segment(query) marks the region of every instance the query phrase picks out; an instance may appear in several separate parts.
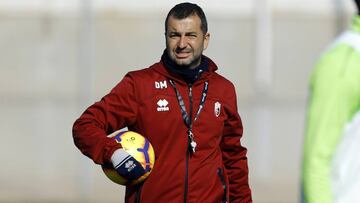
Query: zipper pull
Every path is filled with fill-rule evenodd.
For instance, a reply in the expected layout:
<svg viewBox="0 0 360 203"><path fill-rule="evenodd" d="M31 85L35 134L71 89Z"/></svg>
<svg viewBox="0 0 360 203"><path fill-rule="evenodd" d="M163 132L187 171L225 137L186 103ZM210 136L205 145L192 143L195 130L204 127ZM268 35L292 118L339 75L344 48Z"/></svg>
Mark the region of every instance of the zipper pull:
<svg viewBox="0 0 360 203"><path fill-rule="evenodd" d="M194 139L194 135L190 129L188 135L190 139L190 146L192 150L193 153L195 153L197 144Z"/></svg>

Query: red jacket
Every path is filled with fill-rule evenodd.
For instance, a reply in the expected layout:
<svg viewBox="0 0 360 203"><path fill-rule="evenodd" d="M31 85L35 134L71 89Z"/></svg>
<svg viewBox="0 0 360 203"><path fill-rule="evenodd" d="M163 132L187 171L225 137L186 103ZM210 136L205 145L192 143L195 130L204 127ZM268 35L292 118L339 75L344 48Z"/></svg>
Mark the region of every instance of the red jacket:
<svg viewBox="0 0 360 203"><path fill-rule="evenodd" d="M209 83L209 88L204 106L198 118L193 124L193 133L197 143L196 152L191 156L188 151L188 129L184 122L174 88L169 84L169 79L173 80L182 96L188 113L190 105L189 86L179 77L167 71L162 62L157 63L148 68L137 71L129 72L115 88L98 102L89 107L73 125L73 138L77 147L97 164L103 164L110 161L111 155L119 146L115 141L105 136L116 130L126 127L147 137L154 147L156 160L154 167L150 175L142 185L137 187L127 186L125 201L130 202L154 203L171 202L197 202L201 203L228 202L236 202L247 203L252 202L251 193L248 182L247 149L241 146L240 139L243 132L242 123L237 108L235 89L232 83L215 72L218 67L209 59L209 71L203 73L200 78L192 86L192 93L193 119L199 105L205 81Z"/></svg>

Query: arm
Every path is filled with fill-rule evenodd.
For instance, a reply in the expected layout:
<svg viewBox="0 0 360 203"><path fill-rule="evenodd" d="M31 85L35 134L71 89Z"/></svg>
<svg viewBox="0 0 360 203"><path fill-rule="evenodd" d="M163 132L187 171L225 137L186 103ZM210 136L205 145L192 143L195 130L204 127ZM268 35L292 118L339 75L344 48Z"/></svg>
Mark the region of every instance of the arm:
<svg viewBox="0 0 360 203"><path fill-rule="evenodd" d="M116 149L120 148L119 144L115 142L115 140L107 137L107 135L117 130L131 125L135 122L137 111L137 103L135 99L133 81L131 77L128 74L112 91L101 99L101 101L97 102L86 109L84 113L76 120L73 126L73 137L75 145L79 148L82 153L92 159L96 164L103 164L110 161L111 156Z"/></svg>
<svg viewBox="0 0 360 203"><path fill-rule="evenodd" d="M225 105L224 109L226 114L228 115L228 119L225 122L224 133L221 145L221 148L223 156L223 162L228 176L229 182L229 201L233 203L248 203L252 202L251 192L248 181L248 176L247 149L242 146L240 140L242 136L243 132L243 128L242 124L241 119L237 111L236 97L234 88L232 88L232 97L231 94L228 101L232 101L229 105Z"/></svg>

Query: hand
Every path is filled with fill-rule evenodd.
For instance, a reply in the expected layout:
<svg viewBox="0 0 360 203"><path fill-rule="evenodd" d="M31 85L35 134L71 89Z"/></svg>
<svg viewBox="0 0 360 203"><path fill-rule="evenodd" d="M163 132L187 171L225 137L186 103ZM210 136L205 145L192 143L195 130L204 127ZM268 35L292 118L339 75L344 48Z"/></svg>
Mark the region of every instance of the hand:
<svg viewBox="0 0 360 203"><path fill-rule="evenodd" d="M130 181L138 179L146 173L145 169L142 166L137 160L124 150L123 149L119 149L114 152L114 153L111 158L111 160L115 169L119 175L126 179Z"/></svg>

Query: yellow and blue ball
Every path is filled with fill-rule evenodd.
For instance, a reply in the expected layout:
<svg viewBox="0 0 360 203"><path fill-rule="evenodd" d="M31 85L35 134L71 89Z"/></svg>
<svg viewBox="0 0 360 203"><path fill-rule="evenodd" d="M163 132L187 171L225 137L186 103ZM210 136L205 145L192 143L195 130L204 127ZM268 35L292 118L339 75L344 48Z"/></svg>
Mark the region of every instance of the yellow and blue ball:
<svg viewBox="0 0 360 203"><path fill-rule="evenodd" d="M155 159L155 155L154 150L151 144L148 139L138 133L131 131L125 131L121 132L117 131L108 136L114 138L117 143L121 144L122 148L137 160L142 166L146 172L145 174L136 180L130 181L119 175L110 163L102 165L102 169L106 176L112 181L118 184L123 185L135 185L145 180L149 175L154 165Z"/></svg>

